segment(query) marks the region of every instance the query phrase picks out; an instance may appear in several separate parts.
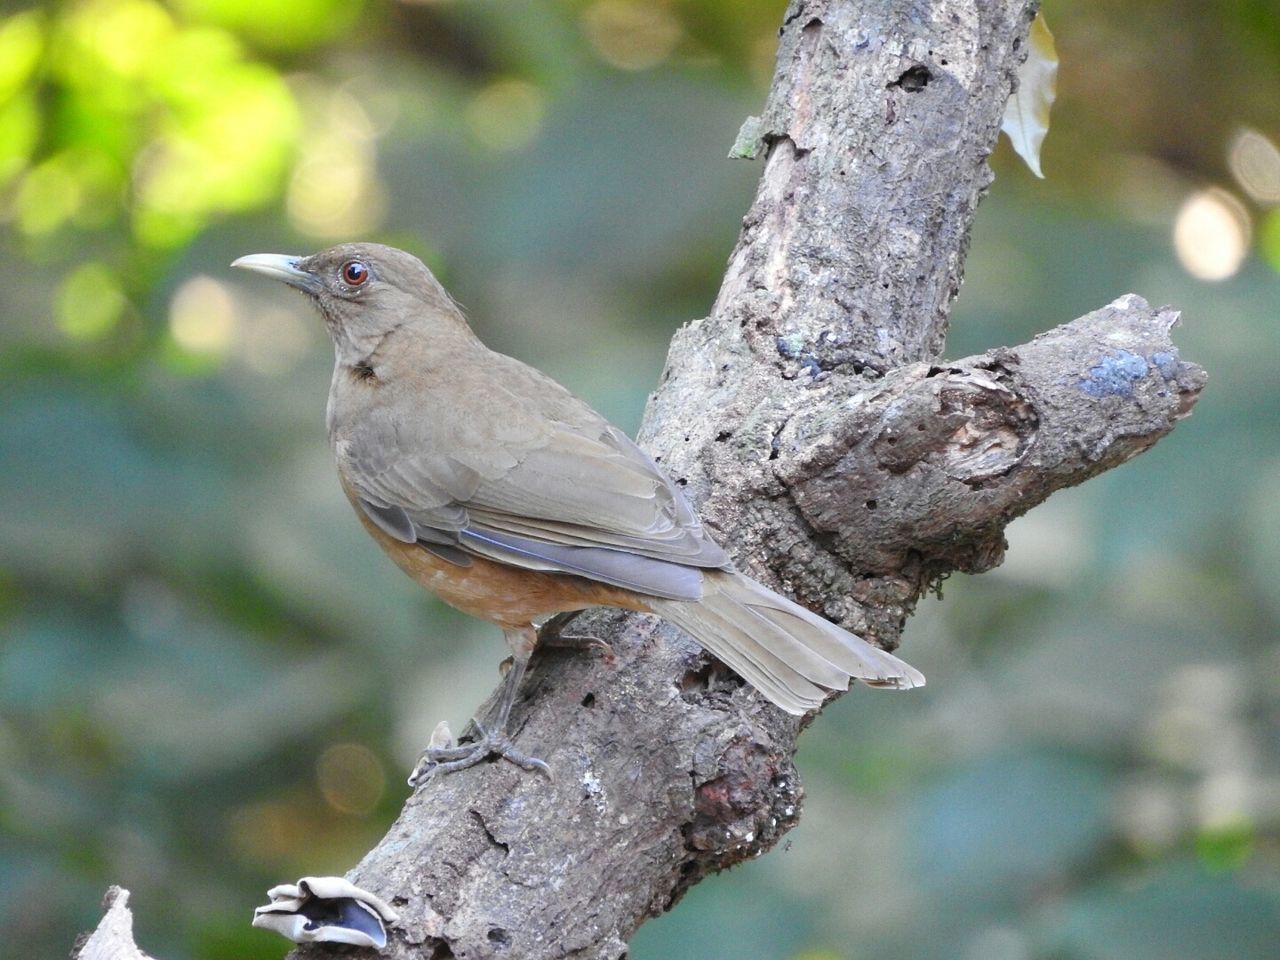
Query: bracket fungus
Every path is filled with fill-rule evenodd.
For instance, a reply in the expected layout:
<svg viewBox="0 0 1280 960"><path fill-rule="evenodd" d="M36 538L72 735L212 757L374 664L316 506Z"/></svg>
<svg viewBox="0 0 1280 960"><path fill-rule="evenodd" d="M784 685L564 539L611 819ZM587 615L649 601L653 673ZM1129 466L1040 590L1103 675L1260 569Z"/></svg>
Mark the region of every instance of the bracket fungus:
<svg viewBox="0 0 1280 960"><path fill-rule="evenodd" d="M252 926L272 930L297 943L321 941L350 944L380 949L386 945L386 925L398 920L396 912L378 897L355 886L341 877L303 877L294 884L282 884L268 890L271 903L255 909Z"/></svg>

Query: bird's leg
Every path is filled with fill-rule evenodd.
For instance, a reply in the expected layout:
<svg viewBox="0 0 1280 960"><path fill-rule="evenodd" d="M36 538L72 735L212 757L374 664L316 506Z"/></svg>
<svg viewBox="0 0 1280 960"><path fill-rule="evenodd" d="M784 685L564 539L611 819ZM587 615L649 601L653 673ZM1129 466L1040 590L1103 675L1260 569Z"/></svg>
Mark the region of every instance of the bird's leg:
<svg viewBox="0 0 1280 960"><path fill-rule="evenodd" d="M420 786L437 773L451 773L476 765L491 756L499 756L529 771L539 771L550 775L550 769L544 761L524 754L511 744L507 731L509 716L537 638L532 626L504 632L513 653L511 666L504 675L496 707L483 725L477 718L472 721L479 736L475 740L459 745L429 745L423 752L408 782L411 787Z"/></svg>

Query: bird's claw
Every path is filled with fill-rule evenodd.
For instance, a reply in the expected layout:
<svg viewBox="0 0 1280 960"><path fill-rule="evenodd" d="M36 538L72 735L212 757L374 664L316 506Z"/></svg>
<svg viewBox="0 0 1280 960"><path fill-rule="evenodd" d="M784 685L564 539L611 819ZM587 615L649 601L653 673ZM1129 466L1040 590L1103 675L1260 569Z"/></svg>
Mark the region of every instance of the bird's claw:
<svg viewBox="0 0 1280 960"><path fill-rule="evenodd" d="M556 633L541 642L541 646L547 647L578 650L588 650L598 655L607 662L612 662L615 658L614 650L611 644L601 638L589 635L566 634Z"/></svg>
<svg viewBox="0 0 1280 960"><path fill-rule="evenodd" d="M477 765L492 756L500 757L530 772L540 772L551 778L550 766L542 760L525 754L514 747L505 733L497 732L487 732L478 721L472 721L479 734L479 739L454 746L451 736L443 745L434 736L432 742L422 753L416 766L408 779L408 785L415 789L424 785L436 775L453 773Z"/></svg>

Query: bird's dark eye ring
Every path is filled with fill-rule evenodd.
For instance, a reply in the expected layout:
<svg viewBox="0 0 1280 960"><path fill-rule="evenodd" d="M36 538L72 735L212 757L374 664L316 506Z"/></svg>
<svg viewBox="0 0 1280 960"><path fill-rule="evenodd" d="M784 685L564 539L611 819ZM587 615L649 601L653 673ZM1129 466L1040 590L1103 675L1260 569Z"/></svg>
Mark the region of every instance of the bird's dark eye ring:
<svg viewBox="0 0 1280 960"><path fill-rule="evenodd" d="M349 286L354 287L359 286L366 282L370 273L368 266L359 260L352 260L343 264L340 273L343 282Z"/></svg>

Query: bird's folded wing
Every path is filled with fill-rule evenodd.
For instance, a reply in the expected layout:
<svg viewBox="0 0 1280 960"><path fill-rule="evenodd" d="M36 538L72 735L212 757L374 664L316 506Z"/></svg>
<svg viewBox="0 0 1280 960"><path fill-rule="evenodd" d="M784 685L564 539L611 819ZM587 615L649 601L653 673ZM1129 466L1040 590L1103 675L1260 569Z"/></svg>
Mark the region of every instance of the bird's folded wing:
<svg viewBox="0 0 1280 960"><path fill-rule="evenodd" d="M603 547L700 567L720 567L728 564L728 556L705 532L680 490L663 475L650 458L617 429L607 426L595 437L567 430L558 431L547 445L531 451L500 480L481 483L466 506L473 526L563 545Z"/></svg>
<svg viewBox="0 0 1280 960"><path fill-rule="evenodd" d="M445 539L467 551L518 566L569 573L673 599L693 599L701 594L699 568L727 566L729 557L705 532L680 491L663 476L651 459L622 434L601 419L578 425L549 422L546 436L529 445L514 442L444 446L406 451L404 442L349 452L343 470L372 520L391 535L405 542L441 543Z"/></svg>

